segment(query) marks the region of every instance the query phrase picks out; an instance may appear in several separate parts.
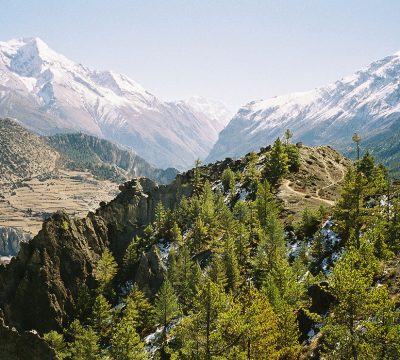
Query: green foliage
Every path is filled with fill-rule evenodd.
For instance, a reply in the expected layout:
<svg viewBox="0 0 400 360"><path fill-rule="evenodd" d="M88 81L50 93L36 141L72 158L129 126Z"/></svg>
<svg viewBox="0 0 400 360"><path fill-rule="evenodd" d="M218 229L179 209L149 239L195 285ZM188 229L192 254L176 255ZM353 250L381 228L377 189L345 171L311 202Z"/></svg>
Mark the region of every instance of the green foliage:
<svg viewBox="0 0 400 360"><path fill-rule="evenodd" d="M235 174L228 166L223 172L221 177L223 188L224 188L224 192L228 192L234 189L235 183Z"/></svg>
<svg viewBox="0 0 400 360"><path fill-rule="evenodd" d="M71 324L69 328L69 335L72 339L68 347L68 352L71 359L78 360L100 360L100 352L99 339L95 331L90 327L84 328L86 327L82 326L78 320L74 320Z"/></svg>
<svg viewBox="0 0 400 360"><path fill-rule="evenodd" d="M94 330L95 330L102 340L107 339L110 334L112 318L111 306L103 295L99 294L96 298L93 305L92 314L90 318L90 324Z"/></svg>
<svg viewBox="0 0 400 360"><path fill-rule="evenodd" d="M140 251L142 244L142 240L139 236L135 236L135 237L129 244L125 252L123 259L123 268L125 273L128 274L132 272L134 268L135 265L139 259Z"/></svg>
<svg viewBox="0 0 400 360"><path fill-rule="evenodd" d="M82 323L74 322L69 333L64 336L53 332L46 335L46 339L63 358L73 358L142 359L260 359L285 360L298 359L305 344L300 343L299 323L304 315L311 321L322 325L317 351L323 359L398 359L400 346L399 311L396 307L397 299L391 299L386 286L377 286L377 279L381 279L381 262L400 254L400 204L393 188L388 187L385 169L375 163L368 153L346 174L342 194L333 212L332 222L343 241L331 242L319 231L328 214L324 207L317 210L305 209L295 228L295 235L302 244L294 259L288 257L287 232L293 230L293 226L285 229L282 219L284 215L276 198L276 188L289 171L296 171L300 165L300 153L297 147L289 143L292 134L287 132L284 144L278 139L270 151L265 151L266 176L261 180L258 155L250 153L238 168L243 169L242 180L249 194L245 199L234 199L234 189L240 177L227 167L219 180L209 173L210 184L205 175L206 168L197 163L191 180L195 191L191 197L184 197L172 208L166 208L159 202L154 210L152 225L140 228L143 237L135 237L127 247L122 263L122 271L116 278L117 266L109 250L104 251L94 272L98 287L95 298L85 285L77 301L77 313ZM149 293L149 301L135 283L130 293L118 292L118 300L111 290L126 289L126 281L134 282L140 253L161 241L169 246L169 256L160 266L166 269L165 280L156 295ZM310 312L318 299L309 297L310 284L316 284L322 280L329 282L327 288L334 300L326 314ZM144 341L161 324L162 337L155 337L156 353L146 353ZM332 274L321 273L313 277L322 267L328 256L333 259ZM212 188L220 179L223 183L225 194Z"/></svg>
<svg viewBox="0 0 400 360"><path fill-rule="evenodd" d="M398 325L393 319L399 316L393 302L389 299L389 295L385 287L377 287L373 285L375 275L379 269L379 264L373 253L373 247L367 243L362 243L360 249L352 248L345 255L336 265L330 280L330 290L338 302L332 310L335 317L329 317L324 330L326 334L324 344L326 352L339 358L360 359L386 358L390 359L393 357L380 357L380 354L392 352L398 356L400 335ZM376 342L377 338L383 342Z"/></svg>
<svg viewBox="0 0 400 360"><path fill-rule="evenodd" d="M299 169L301 165L301 158L299 148L295 145L291 144L287 144L285 147L285 151L288 157L289 161L289 171L292 172L297 172Z"/></svg>
<svg viewBox="0 0 400 360"><path fill-rule="evenodd" d="M44 340L55 350L56 354L58 360L62 360L67 358L69 355L67 344L65 341L63 334L61 334L55 331L51 331L43 335Z"/></svg>
<svg viewBox="0 0 400 360"><path fill-rule="evenodd" d="M145 334L150 332L154 325L154 309L142 291L139 290L139 289L136 283L132 290L129 294L126 300L126 309L133 309L137 312L136 323L136 328L139 334ZM127 313L127 311L124 312Z"/></svg>
<svg viewBox="0 0 400 360"><path fill-rule="evenodd" d="M110 250L106 248L100 258L94 271L94 276L98 283L99 293L104 294L109 293L112 289L112 282L117 272L118 268L117 264Z"/></svg>
<svg viewBox="0 0 400 360"><path fill-rule="evenodd" d="M300 223L296 225L296 233L302 238L309 238L313 237L320 228L321 227L321 223L325 214L324 208L320 208L319 210L312 210L308 208L305 208L302 213L302 217Z"/></svg>
<svg viewBox="0 0 400 360"><path fill-rule="evenodd" d="M110 352L114 360L135 360L148 359L148 357L144 347L144 343L140 341L140 337L137 332L139 314L134 301L128 301L122 315L122 318L114 325L111 341L111 347Z"/></svg>
<svg viewBox="0 0 400 360"><path fill-rule="evenodd" d="M183 319L177 326L173 333L179 346L177 350L171 350L172 354L172 359L210 359L214 358L218 359L233 359L238 358L238 343L245 331L243 318L241 315L241 306L230 294L226 294L222 287L206 279L203 283L201 288L195 300L193 308L193 313Z"/></svg>
<svg viewBox="0 0 400 360"><path fill-rule="evenodd" d="M165 279L161 287L156 296L154 307L155 311L154 318L157 322L163 325L165 332L168 325L179 313L179 306L177 297L171 284L169 280Z"/></svg>
<svg viewBox="0 0 400 360"><path fill-rule="evenodd" d="M267 158L265 168L264 175L271 185L277 187L282 178L286 176L289 171L289 158L284 146L279 138L277 138Z"/></svg>

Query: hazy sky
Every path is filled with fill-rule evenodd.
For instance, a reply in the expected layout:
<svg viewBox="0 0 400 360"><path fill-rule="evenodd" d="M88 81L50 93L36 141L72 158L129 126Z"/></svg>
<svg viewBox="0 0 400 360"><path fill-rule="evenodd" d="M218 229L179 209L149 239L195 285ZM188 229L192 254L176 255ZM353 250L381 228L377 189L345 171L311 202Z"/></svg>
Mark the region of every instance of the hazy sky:
<svg viewBox="0 0 400 360"><path fill-rule="evenodd" d="M222 100L233 110L250 101L290 92L310 89L338 79L373 61L400 50L400 0L299 0L295 1L217 0L144 0L140 1L132 0L0 0L0 40L6 40L17 37L39 36L54 49L74 60L96 69L109 69L126 74L164 100L182 99L195 94Z"/></svg>

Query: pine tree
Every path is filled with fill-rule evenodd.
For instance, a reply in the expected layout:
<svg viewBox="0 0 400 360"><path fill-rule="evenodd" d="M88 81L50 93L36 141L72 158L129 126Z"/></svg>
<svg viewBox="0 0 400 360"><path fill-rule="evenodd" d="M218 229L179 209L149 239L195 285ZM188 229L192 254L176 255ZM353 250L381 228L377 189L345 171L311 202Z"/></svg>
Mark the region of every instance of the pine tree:
<svg viewBox="0 0 400 360"><path fill-rule="evenodd" d="M209 270L209 276L212 281L220 287L225 289L228 283L228 282L225 265L223 260L221 256L218 254L214 254L212 258L212 261Z"/></svg>
<svg viewBox="0 0 400 360"><path fill-rule="evenodd" d="M118 360L139 360L148 358L144 345L141 341L137 331L139 314L136 308L136 303L133 301L128 301L124 310L121 320L115 324L111 341L111 349L110 351L113 359Z"/></svg>
<svg viewBox="0 0 400 360"><path fill-rule="evenodd" d="M227 278L226 290L230 291L237 292L242 281L239 268L238 257L237 259L235 244L232 237L229 235L225 235L225 241L223 259L225 267L226 278Z"/></svg>
<svg viewBox="0 0 400 360"><path fill-rule="evenodd" d="M257 169L258 157L256 153L255 152L251 152L248 157L248 161L245 169L244 176L244 184L248 190L250 194L251 195L255 195L257 188L258 183L261 176L261 173L259 169Z"/></svg>
<svg viewBox="0 0 400 360"><path fill-rule="evenodd" d="M158 232L159 236L163 236L163 231L166 219L166 212L164 207L161 201L160 200L157 204L157 205L154 212L155 216L155 230Z"/></svg>
<svg viewBox="0 0 400 360"><path fill-rule="evenodd" d="M65 341L63 334L61 334L56 331L51 331L43 335L44 340L55 350L56 354L58 360L62 360L68 358L69 354L67 344Z"/></svg>
<svg viewBox="0 0 400 360"><path fill-rule="evenodd" d="M180 227L179 226L176 221L175 221L171 230L171 234L170 236L172 241L175 241L178 245L182 245L183 243L183 238Z"/></svg>
<svg viewBox="0 0 400 360"><path fill-rule="evenodd" d="M333 274L330 280L330 291L337 301L337 305L332 310L334 317L329 317L327 324L324 329L325 335L325 351L336 358L361 359L360 355L362 340L364 336L364 329L358 325L367 319L372 315L373 305L372 307L375 289L371 287L373 283L373 276L377 269L378 263L374 257L372 248L368 243L363 243L360 249L354 248L350 249L334 267Z"/></svg>
<svg viewBox="0 0 400 360"><path fill-rule="evenodd" d="M126 302L126 308L134 308L137 312L136 328L139 334L144 334L149 332L153 328L154 322L153 323L154 315L154 309L148 300L143 292L138 288L137 284L135 284L132 290L127 297Z"/></svg>
<svg viewBox="0 0 400 360"><path fill-rule="evenodd" d="M204 171L201 167L201 163L202 164L200 159L197 159L195 162L194 172L193 179L193 184L194 192L196 195L200 195L202 191L202 189L204 182L204 175L205 177Z"/></svg>
<svg viewBox="0 0 400 360"><path fill-rule="evenodd" d="M117 264L112 254L109 249L105 249L105 250L101 256L94 271L94 276L98 283L98 287L99 293L104 294L109 293L112 288L112 282L116 274L118 269Z"/></svg>
<svg viewBox="0 0 400 360"><path fill-rule="evenodd" d="M259 223L265 232L269 230L267 229L268 225L269 219L271 217L275 217L277 213L277 209L275 201L272 194L271 195L270 186L267 181L263 181L263 183L259 184L257 191L256 205L257 209Z"/></svg>
<svg viewBox="0 0 400 360"><path fill-rule="evenodd" d="M337 202L334 213L336 228L342 240L346 243L353 240L355 246L360 247L360 238L361 232L367 213L364 202L364 198L366 194L366 179L362 173L357 171L357 169L349 169L345 177L340 199Z"/></svg>
<svg viewBox="0 0 400 360"><path fill-rule="evenodd" d="M96 298L93 306L92 313L90 319L90 323L92 327L97 333L103 342L110 335L112 319L112 313L111 306L103 295L99 294Z"/></svg>
<svg viewBox="0 0 400 360"><path fill-rule="evenodd" d="M179 306L178 302L177 297L171 284L168 279L165 279L161 287L156 296L155 302L154 304L155 312L154 316L156 321L162 324L164 333L166 337L167 327L170 323L179 313Z"/></svg>
<svg viewBox="0 0 400 360"><path fill-rule="evenodd" d="M125 252L123 259L123 268L125 275L129 276L129 274L131 274L133 270L135 265L139 259L139 254L140 248L142 241L141 237L137 236L135 236L135 237L129 244Z"/></svg>
<svg viewBox="0 0 400 360"><path fill-rule="evenodd" d="M289 161L289 171L292 172L297 172L299 169L301 165L301 158L299 148L295 145L291 144L287 144L285 147L285 151L288 157Z"/></svg>
<svg viewBox="0 0 400 360"><path fill-rule="evenodd" d="M97 335L95 331L90 327L86 328L83 327L78 320L74 320L71 324L68 331L72 340L68 347L68 352L71 359L78 360L100 360L100 351L99 340Z"/></svg>
<svg viewBox="0 0 400 360"><path fill-rule="evenodd" d="M170 265L168 273L168 278L172 284L175 290L178 297L179 301L182 306L184 310L188 310L193 301L193 299L196 293L199 279L199 275L198 271L197 264L192 261L188 247L183 247L180 251L178 255L175 256L174 264Z"/></svg>
<svg viewBox="0 0 400 360"><path fill-rule="evenodd" d="M229 192L233 190L235 186L235 174L228 166L223 172L221 176L222 183L224 190L225 193Z"/></svg>
<svg viewBox="0 0 400 360"><path fill-rule="evenodd" d="M177 350L173 351L172 359L242 359L244 354L240 352L240 341L244 335L246 330L244 319L242 312L241 305L235 301L232 295L225 293L222 287L214 283L208 279L205 279L195 300L193 308L193 313L182 319L173 332L174 337L179 345Z"/></svg>
<svg viewBox="0 0 400 360"><path fill-rule="evenodd" d="M276 187L279 183L282 178L288 173L289 169L289 159L280 139L277 138L267 159L265 170L265 178L269 181L272 186Z"/></svg>
<svg viewBox="0 0 400 360"><path fill-rule="evenodd" d="M277 319L269 302L265 295L253 287L250 287L243 297L242 301L246 327L245 334L241 340L241 345L243 354L246 354L246 360L257 359L261 356L266 359L279 359L279 353L277 348L279 333L279 331Z"/></svg>

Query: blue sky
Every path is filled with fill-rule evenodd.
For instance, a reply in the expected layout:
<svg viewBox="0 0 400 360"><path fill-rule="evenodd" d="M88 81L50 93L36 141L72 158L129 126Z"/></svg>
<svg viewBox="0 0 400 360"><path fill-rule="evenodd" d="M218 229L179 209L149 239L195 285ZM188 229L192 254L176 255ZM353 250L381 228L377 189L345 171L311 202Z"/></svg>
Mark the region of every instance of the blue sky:
<svg viewBox="0 0 400 360"><path fill-rule="evenodd" d="M67 0L0 0L0 40L6 40L17 37L39 36L56 50L76 61L96 69L109 69L126 74L147 88L151 92L165 100L181 99L195 94L223 100L233 111L249 101L290 92L311 89L342 77L373 61L400 50L400 1L378 0L292 0L261 1L251 0L179 0L141 0Z"/></svg>

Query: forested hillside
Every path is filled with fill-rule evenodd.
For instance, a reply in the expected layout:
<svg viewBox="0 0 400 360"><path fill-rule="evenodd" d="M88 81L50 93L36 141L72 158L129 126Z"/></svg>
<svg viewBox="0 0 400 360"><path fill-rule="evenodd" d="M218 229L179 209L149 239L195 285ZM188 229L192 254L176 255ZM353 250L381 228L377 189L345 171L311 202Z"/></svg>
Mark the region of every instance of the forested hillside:
<svg viewBox="0 0 400 360"><path fill-rule="evenodd" d="M338 170L347 163L340 196L336 203L323 201L326 197L317 181L305 185L317 186L316 193L304 196L322 202L319 208L303 208L299 216L289 216L286 205L277 195L287 179L296 182L296 174L301 175L304 158L311 162L305 168L320 168L312 162L313 151L290 144L288 135L285 142L277 140L273 146L235 161L228 160L208 166L198 164L169 186L158 186L145 179L126 182L117 198L83 220L73 220L64 214L58 214L44 224L43 229L8 267L0 270L0 301L7 324L21 330L36 329L61 359L352 359L398 359L400 355L400 332L396 288L398 270L394 265L399 252L400 226L398 189L390 186L385 168L377 164L368 153L351 165L337 155ZM29 303L36 305L34 311L26 304L29 292ZM303 175L299 179L314 179L319 177ZM27 274L20 279L15 274Z"/></svg>

